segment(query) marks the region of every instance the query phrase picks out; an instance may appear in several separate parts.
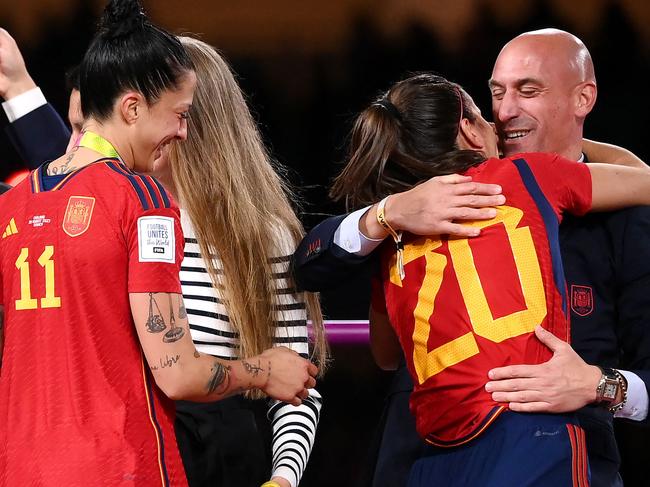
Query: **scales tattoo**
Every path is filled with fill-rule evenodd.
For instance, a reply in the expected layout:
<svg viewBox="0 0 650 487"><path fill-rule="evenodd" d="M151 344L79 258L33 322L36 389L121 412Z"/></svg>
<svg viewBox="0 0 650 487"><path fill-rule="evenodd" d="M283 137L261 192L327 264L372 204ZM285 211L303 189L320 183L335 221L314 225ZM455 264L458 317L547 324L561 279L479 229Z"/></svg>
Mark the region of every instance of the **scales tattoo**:
<svg viewBox="0 0 650 487"><path fill-rule="evenodd" d="M171 328L163 337L163 342L168 343L176 342L177 341L184 336L185 332L183 328L176 326L171 296L170 294L169 296L170 322Z"/></svg>

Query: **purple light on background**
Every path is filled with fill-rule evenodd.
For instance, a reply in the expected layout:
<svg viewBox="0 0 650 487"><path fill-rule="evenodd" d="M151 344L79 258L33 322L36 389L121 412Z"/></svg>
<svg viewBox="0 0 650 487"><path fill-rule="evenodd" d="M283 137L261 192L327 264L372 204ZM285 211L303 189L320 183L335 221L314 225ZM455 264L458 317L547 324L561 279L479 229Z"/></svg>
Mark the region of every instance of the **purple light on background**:
<svg viewBox="0 0 650 487"><path fill-rule="evenodd" d="M367 320L325 320L324 323L327 337L330 344L335 345L341 344L350 345L367 345L369 341L369 324ZM309 322L309 330L310 336L312 335L311 326Z"/></svg>

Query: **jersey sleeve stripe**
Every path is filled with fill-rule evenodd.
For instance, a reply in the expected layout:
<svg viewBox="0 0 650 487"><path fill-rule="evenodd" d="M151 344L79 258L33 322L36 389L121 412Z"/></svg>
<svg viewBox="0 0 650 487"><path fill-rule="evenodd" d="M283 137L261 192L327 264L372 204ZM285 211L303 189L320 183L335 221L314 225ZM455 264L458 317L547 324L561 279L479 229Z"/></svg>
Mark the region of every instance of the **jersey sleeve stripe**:
<svg viewBox="0 0 650 487"><path fill-rule="evenodd" d="M158 189L162 199L165 207L167 208L171 207L171 203L166 191L159 181L155 178L151 177L150 179L151 179Z"/></svg>
<svg viewBox="0 0 650 487"><path fill-rule="evenodd" d="M565 280L563 266L560 252L559 237L559 222L556 214L548 200L542 191L536 179L532 170L524 158L512 160L519 173L526 188L536 205L544 222L550 251L555 285L557 290L561 294L563 315L567 316L567 300Z"/></svg>
<svg viewBox="0 0 650 487"><path fill-rule="evenodd" d="M106 165L115 172L127 178L133 187L140 200L141 203L144 210L149 210L150 208L149 204L142 189L139 185L134 177L130 173L125 172L114 163L112 162L107 162Z"/></svg>
<svg viewBox="0 0 650 487"><path fill-rule="evenodd" d="M143 183L149 194L149 196L154 207L157 209L161 207L161 204L157 195L148 177L138 174L134 175Z"/></svg>
<svg viewBox="0 0 650 487"><path fill-rule="evenodd" d="M144 386L149 412L150 421L153 427L158 447L158 461L161 475L162 487L170 487L170 482L165 461L164 442L161 429L156 417L155 406L153 399L153 393L150 381L147 376L144 362L144 358L141 357Z"/></svg>
<svg viewBox="0 0 650 487"><path fill-rule="evenodd" d="M39 193L40 191L40 173L42 169L42 166L40 166L31 173L30 181L31 183L32 193Z"/></svg>

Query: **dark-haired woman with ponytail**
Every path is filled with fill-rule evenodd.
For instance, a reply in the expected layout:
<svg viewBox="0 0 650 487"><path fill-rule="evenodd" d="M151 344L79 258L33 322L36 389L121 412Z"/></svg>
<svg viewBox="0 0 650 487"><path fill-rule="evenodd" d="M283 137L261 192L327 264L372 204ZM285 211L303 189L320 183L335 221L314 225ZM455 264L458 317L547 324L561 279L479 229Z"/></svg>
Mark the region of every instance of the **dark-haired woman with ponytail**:
<svg viewBox="0 0 650 487"><path fill-rule="evenodd" d="M172 400L213 401L254 388L275 399L298 405L314 385L317 368L294 352L280 346L243 360L223 360L198 352L192 343L179 280L184 241L177 206L155 178L138 174L149 171L170 142L185 140L196 80L191 60L177 38L150 23L135 0L114 0L106 7L98 31L79 68L82 112L85 118L82 136L66 154L42 165L2 199L0 219L4 231L0 244L0 309L4 309L4 322L0 320L0 423L0 487L29 486L187 486L173 431L174 409Z"/></svg>
<svg viewBox="0 0 650 487"><path fill-rule="evenodd" d="M495 131L483 118L470 96L458 85L433 74L420 74L397 83L359 115L352 131L348 163L333 185L332 195L357 207L374 204L364 222L374 235L380 229L392 236L381 251L380 270L374 286L371 310L371 345L377 362L386 368L396 367L402 351L415 386L410 401L420 435L428 445L425 455L412 468L408 486L477 486L588 485L589 474L582 430L572 414L527 414L508 411L508 404L496 403L484 388L490 368L511 364L536 364L548 360L552 353L536 337L550 333L566 341L569 337L566 288L558 243L558 226L564 211L576 214L650 203L650 171L613 165L576 163L555 155L534 153L499 159ZM403 234L390 227L390 195L409 189L434 176L454 173L469 175L473 181L500 184L506 199L492 220L474 222L481 234L474 239ZM590 160L613 160L616 156L609 147L586 142ZM611 403L614 409L625 400L623 390Z"/></svg>

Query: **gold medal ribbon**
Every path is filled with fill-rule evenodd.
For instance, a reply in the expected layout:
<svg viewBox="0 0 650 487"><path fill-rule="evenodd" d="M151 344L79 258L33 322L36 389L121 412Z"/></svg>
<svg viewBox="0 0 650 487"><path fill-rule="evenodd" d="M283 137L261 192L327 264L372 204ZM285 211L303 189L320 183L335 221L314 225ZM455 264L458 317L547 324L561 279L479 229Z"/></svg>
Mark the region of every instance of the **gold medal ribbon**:
<svg viewBox="0 0 650 487"><path fill-rule="evenodd" d="M85 131L75 146L76 147L82 147L90 149L100 154L105 157L117 158L121 160L119 154L115 148L110 142L100 135L90 131Z"/></svg>

